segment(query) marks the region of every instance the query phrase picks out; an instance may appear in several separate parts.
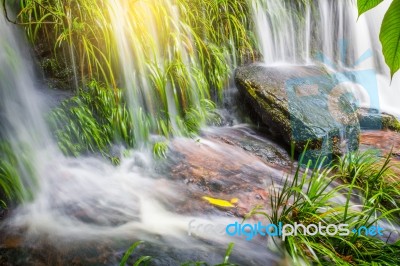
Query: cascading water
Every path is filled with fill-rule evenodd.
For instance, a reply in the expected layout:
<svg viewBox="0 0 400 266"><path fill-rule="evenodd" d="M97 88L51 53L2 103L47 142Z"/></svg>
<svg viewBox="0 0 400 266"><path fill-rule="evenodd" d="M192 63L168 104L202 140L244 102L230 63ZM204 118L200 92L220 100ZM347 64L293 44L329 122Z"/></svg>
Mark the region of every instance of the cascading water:
<svg viewBox="0 0 400 266"><path fill-rule="evenodd" d="M388 67L384 63L379 40L379 28L385 11L388 7L389 3L382 4L375 9L357 18L357 8L354 1L332 1L328 0L314 1L309 4L301 4L301 1L284 1L260 0L253 2L253 15L257 31L257 36L265 63L269 65L280 64L314 64L323 63L329 68L337 72L346 71L371 69L376 72L378 82L377 86L379 91L379 104L372 105L373 99L358 99L363 107L377 108L395 115L400 115L398 104L400 95L397 91L400 86L400 75L395 75L391 83ZM355 91L356 95L361 93Z"/></svg>
<svg viewBox="0 0 400 266"><path fill-rule="evenodd" d="M33 193L33 199L20 205L6 224L9 228L23 231L27 239L38 237L49 238L54 243L89 240L98 241L108 238L114 240L144 240L161 243L158 247L169 246L190 252L201 250L195 259L202 260L207 256L210 263L219 262L217 257L210 255L218 252L215 247L219 244L222 251L232 239L216 235L207 235L195 238L187 236L188 222L192 220L205 224L211 221L225 225L232 222L232 213L224 212L229 217L223 217L201 199L204 194L217 193L221 187L229 187L224 192L233 197L242 190L250 204L255 199L264 204L269 196L263 194L271 184L271 180L280 180L283 174L269 166L262 160L243 151L253 149L247 142L243 144L244 149L237 149L228 139L235 139L235 130L248 137L260 141L256 148L262 153L265 148L267 141L247 128L222 129L205 131L206 137L195 140L175 139L172 145L180 152L174 164L190 173L181 174L154 162L147 151L133 151L122 159L120 166L116 167L109 162L93 155L71 158L63 156L52 141L44 120L44 113L29 64L31 60L28 56L23 57L13 30L5 21L0 20L0 71L1 119L6 130L1 136L11 143L14 151L20 158L28 156L34 168L31 172L27 170L22 175L27 187L32 188L32 176L36 176L38 187ZM135 126L135 136L138 143L145 143L156 124L159 113L159 104L166 108L173 131L179 135L179 117L184 101L178 98L174 84L166 82L158 85L166 91L161 99L155 99L150 76L176 66L172 62L178 58L190 70L199 63L190 52L192 43L180 33L186 30L180 23L179 14L171 1L133 1L109 0L109 11L119 53L121 69ZM363 16L356 25L354 9L347 10L348 2L340 1L320 1L314 6L297 6L305 15L290 11L287 1L261 0L253 5L258 35L266 64L312 64L315 52L321 51L326 57L345 69L351 66L365 49L377 45L377 41L365 42L377 34L369 23L370 18L363 22ZM248 242L237 240L237 254L244 262L263 263L277 260L276 256L265 251L265 238ZM185 96L190 99L192 108L200 108L201 100L207 98L203 91L193 79L186 82L192 87ZM375 55L374 60L365 61L362 66L376 67L378 73L382 73L383 83L387 82L385 69L381 57ZM172 33L175 50L163 50L165 37L157 28L161 21L165 31ZM343 56L337 42L341 38L348 42L346 61L339 65ZM148 11L149 7L156 8L162 4L163 9L156 14ZM173 257L174 251L160 249L160 253ZM28 155L20 147L21 142L32 152ZM260 155L272 160L276 154L265 153ZM204 175L194 184L191 175ZM221 175L230 176L229 182L218 180ZM211 162L218 166L218 170L207 168ZM283 156L276 161L284 161L282 168L288 165ZM381 101L382 109L393 106ZM208 220L198 217L199 213ZM166 264L176 264L176 260ZM164 65L165 61L173 64Z"/></svg>
<svg viewBox="0 0 400 266"><path fill-rule="evenodd" d="M230 240L222 236L210 235L195 238L188 235L188 222L194 220L198 223L210 223L229 224L232 219L209 214L207 219L173 212L177 205L182 205L190 198L182 189L182 183L171 180L170 174L156 169L161 167L154 162L149 151L132 151L121 160L121 164L117 168L104 159L93 156L82 156L78 158L66 157L57 148L45 123L46 93L39 94L38 84L35 84L30 64L32 60L21 45L24 41L16 38L12 25L1 19L0 24L0 33L2 37L0 44L1 52L0 57L1 121L6 133L1 137L12 144L13 151L22 159L27 156L33 168L20 175L27 180L36 177L37 188L32 193L32 197L22 203L2 225L1 230L9 232L23 231L23 237L28 246L34 238L44 240L61 249L75 241L77 247L91 241L100 242L106 239L124 241L129 244L136 240L147 240L156 245L178 248L187 252L178 255L180 262L193 258L200 260L204 258L203 254L214 254L223 252ZM136 91L130 96L137 96L141 99L136 102L140 107L132 112L142 112L141 107L148 111L154 108L151 93L146 86L145 70L140 68L140 58L142 51L136 51L134 56L129 50L135 46L126 43L128 36L121 32L120 41L122 62L126 63L124 70L127 88L136 90L139 82L143 91ZM200 140L202 149L210 149L214 153L220 153L226 156L234 156L237 161L243 160L260 172L273 173L273 169L233 148L202 139L194 140L178 139L175 144L189 154L198 149ZM274 255L259 252L263 245L258 241L254 241L249 247L246 241L241 244L237 244L248 254L241 259L263 260L274 259ZM176 103L172 95L166 95L172 111ZM188 57L182 48L179 56L186 57L185 61L190 64ZM19 148L21 143L29 148L29 154ZM115 18L116 35L119 26L118 13ZM24 181L26 188L33 189L35 185ZM217 263L220 259L217 255L208 260ZM192 97L199 100L201 98L194 89ZM198 191L196 198L201 198L205 191ZM213 245L204 245L203 238L208 242L212 241ZM136 59L134 64L125 59ZM195 249L199 254L195 255L190 255ZM173 6L169 6L171 12L175 12ZM190 207L186 207L188 213L192 213ZM158 43L155 34L153 42ZM115 5L116 10L123 7ZM163 58L155 55L156 60ZM171 51L171 56L178 51ZM139 114L135 119L141 119Z"/></svg>
<svg viewBox="0 0 400 266"><path fill-rule="evenodd" d="M139 144L143 144L147 142L149 134L157 129L159 117L164 117L170 124L175 135L180 135L180 125L178 120L183 112L183 106L201 110L200 101L206 98L202 86L194 80L196 75L193 69L199 68L199 62L193 53L193 45L190 30L181 22L179 11L172 1L164 1L156 0L131 2L133 1L109 0L109 12L118 49L120 66L122 70L124 80L123 84L128 95L130 108L135 126L135 135ZM167 82L176 74L180 76L178 81ZM182 87L187 86L191 89L183 92ZM161 96L157 96L154 88L155 86ZM185 82L186 85L181 86L180 82Z"/></svg>
<svg viewBox="0 0 400 266"><path fill-rule="evenodd" d="M8 140L17 159L20 172L20 176L23 190L25 191L23 197L27 198L28 188L34 190L36 182L35 177L31 175L37 170L37 165L40 161L40 157L44 149L51 147L50 135L43 117L43 105L37 91L34 90L35 85L33 70L32 66L27 58L28 51L25 47L21 47L20 42L10 25L9 26L3 17L0 21L0 34L2 37L0 41L0 104L0 119L2 120L0 137Z"/></svg>
<svg viewBox="0 0 400 266"><path fill-rule="evenodd" d="M107 229L122 230L115 225L131 222L137 224L132 227L145 227L141 222L146 221L151 223L153 217L147 219L145 214L148 210L150 216L164 212L151 194L158 190L157 180L145 177L150 176L151 170L142 170L152 167L148 154L142 153L135 153L117 169L104 160L96 158L81 158L77 159L64 157L53 142L44 119L45 109L36 84L27 49L19 44L25 41L17 38L11 24L0 18L0 33L2 37L0 41L0 84L1 106L0 110L2 126L1 137L11 143L13 151L22 165L22 161L27 158L32 169L21 168L20 176L27 189L31 190L35 187L34 183L38 183L39 187L33 192L33 199L26 202L18 209L9 224L16 227L26 227L28 232L46 232L57 235L96 235L109 233ZM168 189L164 188L162 192L154 193L160 195L166 193ZM86 212L83 216L79 217L78 212ZM166 220L167 215L162 215Z"/></svg>

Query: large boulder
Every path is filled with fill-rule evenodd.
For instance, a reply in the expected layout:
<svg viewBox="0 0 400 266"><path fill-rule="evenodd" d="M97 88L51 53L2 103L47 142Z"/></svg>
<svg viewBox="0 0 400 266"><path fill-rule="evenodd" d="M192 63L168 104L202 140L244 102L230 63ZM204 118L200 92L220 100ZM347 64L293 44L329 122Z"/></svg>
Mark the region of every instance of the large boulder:
<svg viewBox="0 0 400 266"><path fill-rule="evenodd" d="M237 68L235 75L235 81L243 98L257 114L262 121L274 135L281 137L288 146L294 144L297 151L302 152L308 142L309 152L315 155L338 155L350 150L357 150L359 143L360 128L355 106L352 102L348 90L342 86L336 77L319 67L299 66L279 66L269 67L259 64L252 64Z"/></svg>

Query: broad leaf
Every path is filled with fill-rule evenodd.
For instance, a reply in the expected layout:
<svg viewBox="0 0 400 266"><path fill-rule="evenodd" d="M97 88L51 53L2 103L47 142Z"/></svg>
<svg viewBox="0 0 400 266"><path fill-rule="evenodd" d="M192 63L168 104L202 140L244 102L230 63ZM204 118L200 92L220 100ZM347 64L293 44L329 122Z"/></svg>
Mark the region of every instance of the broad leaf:
<svg viewBox="0 0 400 266"><path fill-rule="evenodd" d="M360 15L373 8L382 2L384 1L382 0L357 0L358 15L360 16Z"/></svg>
<svg viewBox="0 0 400 266"><path fill-rule="evenodd" d="M381 28L380 33L380 40L382 44L382 48L386 63L390 67L391 78L394 74L400 67L400 0L394 0L390 6L384 17Z"/></svg>

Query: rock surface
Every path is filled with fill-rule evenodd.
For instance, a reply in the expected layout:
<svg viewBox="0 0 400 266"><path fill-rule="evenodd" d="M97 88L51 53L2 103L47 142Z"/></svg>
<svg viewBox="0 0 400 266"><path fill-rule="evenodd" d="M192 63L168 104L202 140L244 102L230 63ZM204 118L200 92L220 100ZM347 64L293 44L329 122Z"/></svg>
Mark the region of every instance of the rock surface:
<svg viewBox="0 0 400 266"><path fill-rule="evenodd" d="M373 109L361 108L357 110L357 114L360 124L361 129L370 130L381 130L379 129L387 130L391 130L396 132L400 132L400 123L396 117L392 115L383 112L382 114L379 110Z"/></svg>
<svg viewBox="0 0 400 266"><path fill-rule="evenodd" d="M282 138L287 145L295 142L295 147L298 152L302 152L308 140L310 141L309 148L316 151L317 155L341 154L347 150L354 150L358 148L360 131L358 118L355 109L343 90L338 85L337 81L326 72L317 67L293 66L285 66L269 67L259 64L253 64L237 68L235 75L235 81L242 96L273 134Z"/></svg>
<svg viewBox="0 0 400 266"><path fill-rule="evenodd" d="M390 168L395 174L395 175L399 181L400 177L400 133L395 132L387 130L383 131L368 131L362 132L361 136L360 145L360 149L361 151L373 149L379 151L383 159L391 153L392 159L390 164Z"/></svg>

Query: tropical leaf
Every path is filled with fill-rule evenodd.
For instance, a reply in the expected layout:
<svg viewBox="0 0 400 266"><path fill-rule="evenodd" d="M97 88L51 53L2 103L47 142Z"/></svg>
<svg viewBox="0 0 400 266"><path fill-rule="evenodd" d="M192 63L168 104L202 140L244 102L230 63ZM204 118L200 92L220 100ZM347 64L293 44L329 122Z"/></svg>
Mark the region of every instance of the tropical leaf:
<svg viewBox="0 0 400 266"><path fill-rule="evenodd" d="M358 15L360 16L361 15L367 11L375 7L382 2L384 1L382 0L357 0Z"/></svg>
<svg viewBox="0 0 400 266"><path fill-rule="evenodd" d="M384 17L381 28L380 35L380 40L382 44L382 48L384 57L386 62L390 69L391 77L395 74L400 67L400 0L394 0L390 6Z"/></svg>

